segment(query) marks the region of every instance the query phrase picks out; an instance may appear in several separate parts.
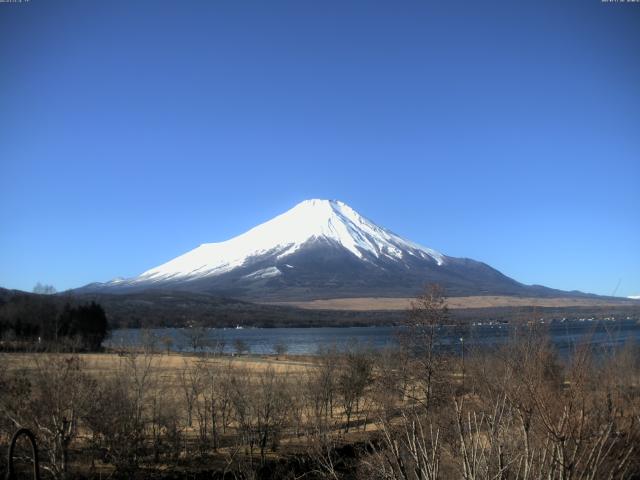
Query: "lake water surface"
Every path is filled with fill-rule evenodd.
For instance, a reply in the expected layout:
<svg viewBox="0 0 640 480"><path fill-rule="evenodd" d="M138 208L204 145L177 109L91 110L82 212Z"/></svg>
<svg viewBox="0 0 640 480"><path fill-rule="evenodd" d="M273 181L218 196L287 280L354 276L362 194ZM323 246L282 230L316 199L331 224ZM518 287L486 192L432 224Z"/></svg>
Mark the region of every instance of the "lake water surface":
<svg viewBox="0 0 640 480"><path fill-rule="evenodd" d="M252 354L273 354L275 344L285 344L290 354L315 354L321 349L335 346L340 351L352 345L374 348L382 348L396 344L400 327L388 327L368 327L270 328L216 329L208 329L207 334L211 345L222 345L226 353L234 353L236 340L242 340ZM613 348L623 345L629 340L640 341L640 323L635 320L617 320L613 321L577 321L555 322L545 325L554 344L563 355L569 355L576 346L587 343L596 348ZM465 348L488 348L504 343L514 331L514 327L508 324L472 325L463 334L457 329L446 327L441 328L442 348L460 352L463 338ZM191 351L187 329L177 328L164 328L150 330L126 329L115 330L104 345L111 347L139 347L151 337L159 348L165 348L161 339L171 338L171 349L175 351ZM205 347L205 351L215 347Z"/></svg>

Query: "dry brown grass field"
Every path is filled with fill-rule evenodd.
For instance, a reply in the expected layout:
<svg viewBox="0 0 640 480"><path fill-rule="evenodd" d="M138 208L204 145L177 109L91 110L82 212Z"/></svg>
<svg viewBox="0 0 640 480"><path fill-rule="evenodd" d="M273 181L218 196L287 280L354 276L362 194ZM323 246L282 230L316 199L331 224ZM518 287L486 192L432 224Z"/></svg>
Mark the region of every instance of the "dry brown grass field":
<svg viewBox="0 0 640 480"><path fill-rule="evenodd" d="M234 356L216 357L177 353L170 354L162 353L154 353L146 356L146 359L151 360L155 372L164 377L177 375L180 371L203 362L212 366L222 367L228 365L237 369L247 369L252 372L262 372L270 367L279 373L298 373L314 367L313 357L303 356ZM112 375L116 373L129 356L118 353L78 353L77 356L82 360L86 372L93 375ZM19 352L21 353L0 353L0 357L3 367L6 371L36 369L41 359L67 358L69 353L51 353L46 355ZM136 357L137 363L142 362L145 357L140 353Z"/></svg>
<svg viewBox="0 0 640 480"><path fill-rule="evenodd" d="M319 370L324 368L324 375L331 375L332 366L314 356L216 356L170 353L129 351L104 353L0 353L4 378L26 378L35 383L44 376L55 379L55 385L47 385L50 395L64 397L63 403L71 401L68 395L82 395L87 383L122 385L126 388L125 397L140 398L137 407L146 418L141 427L146 437L151 436L149 423L161 423L162 413L155 408L168 411L180 438L173 445L174 454L164 452L170 459L156 460L153 470L169 469L183 473L204 468L250 468L258 454L260 462L273 461L288 455L301 455L316 447L317 435L332 437L331 443L349 444L361 442L377 427L372 421L361 421L367 414L367 402L359 407L349 406L349 415L337 399L331 400L331 415L319 424L309 403L310 393L304 390L314 383ZM127 470L113 463L80 456L63 467L82 475L128 476ZM91 450L93 431L85 425L77 425L68 449L77 453ZM122 403L111 415L116 417L120 408L127 410L127 400L116 398L108 400ZM227 419L215 420L215 408L226 409ZM0 433L0 446L8 440L11 428ZM216 443L214 456L203 454L204 443L210 451L212 442ZM62 412L40 411L32 416L58 414ZM48 410L60 408L57 397ZM78 405L66 405L62 410L73 411ZM37 430L40 421L34 419L31 428ZM212 418L220 424L215 434ZM4 408L0 401L0 412L5 413L12 408ZM264 436L262 444L258 447L256 437ZM83 398L80 402L92 403L93 398ZM26 398L15 398L13 407ZM168 425L158 427L167 435ZM310 432L302 425L313 425ZM93 415L105 415L101 409ZM20 408L15 408L14 413L20 415ZM263 397L273 397L263 403ZM154 441L146 438L143 444ZM337 377L329 381L334 384Z"/></svg>
<svg viewBox="0 0 640 480"><path fill-rule="evenodd" d="M631 300L607 300L591 298L537 298L506 296L467 296L465 297L448 297L447 302L450 309L488 308L503 307L600 307L630 305L639 305L639 301ZM409 308L413 298L360 297L362 298L348 298L326 299L308 301L286 302L275 302L271 304L286 305L309 309L332 310L374 311L387 310L405 310Z"/></svg>

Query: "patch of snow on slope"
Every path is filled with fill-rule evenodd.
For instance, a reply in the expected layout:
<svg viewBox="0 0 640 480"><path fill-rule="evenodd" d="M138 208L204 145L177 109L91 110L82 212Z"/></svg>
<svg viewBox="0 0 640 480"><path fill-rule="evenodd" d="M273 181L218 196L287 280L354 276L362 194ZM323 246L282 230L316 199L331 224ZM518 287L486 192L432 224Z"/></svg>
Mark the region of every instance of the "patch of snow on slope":
<svg viewBox="0 0 640 480"><path fill-rule="evenodd" d="M282 272L276 267L269 267L267 268L261 269L244 276L243 278L252 279L269 278L281 275Z"/></svg>

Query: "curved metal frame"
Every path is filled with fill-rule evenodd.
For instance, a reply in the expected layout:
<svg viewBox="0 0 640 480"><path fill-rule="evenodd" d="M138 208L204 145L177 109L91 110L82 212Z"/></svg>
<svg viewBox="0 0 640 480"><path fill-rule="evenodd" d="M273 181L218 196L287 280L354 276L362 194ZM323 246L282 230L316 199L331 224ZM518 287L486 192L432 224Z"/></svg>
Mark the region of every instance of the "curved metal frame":
<svg viewBox="0 0 640 480"><path fill-rule="evenodd" d="M40 480L39 465L38 453L36 441L34 434L28 429L22 428L17 430L12 437L9 447L7 460L8 468L6 480L15 480L15 474L13 462L13 457L15 448L18 438L22 435L26 436L29 440L32 448L33 462L33 475L35 480Z"/></svg>

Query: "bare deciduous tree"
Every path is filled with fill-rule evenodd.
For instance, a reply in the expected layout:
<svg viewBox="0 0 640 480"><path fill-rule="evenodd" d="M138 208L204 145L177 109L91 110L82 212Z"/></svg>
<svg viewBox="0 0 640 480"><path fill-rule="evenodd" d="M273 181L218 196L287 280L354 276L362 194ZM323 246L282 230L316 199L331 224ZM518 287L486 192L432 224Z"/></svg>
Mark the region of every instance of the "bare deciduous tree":
<svg viewBox="0 0 640 480"><path fill-rule="evenodd" d="M203 364L200 362L191 363L190 361L185 359L183 363L184 367L179 373L179 384L185 401L187 417L187 426L192 428L193 422L193 411L195 403L203 388L203 377L204 375Z"/></svg>
<svg viewBox="0 0 640 480"><path fill-rule="evenodd" d="M287 353L288 349L288 347L284 342L280 341L278 341L278 342L274 344L273 349L277 357L283 356Z"/></svg>
<svg viewBox="0 0 640 480"><path fill-rule="evenodd" d="M66 356L53 355L35 357L33 373L30 379L23 379L22 386L16 385L25 396L19 400L15 398L3 405L5 414L11 418L15 427L27 426L34 431L46 447L48 462L42 466L55 478L66 478L69 468L69 451L71 443L77 438L79 421L89 406L95 390L95 382L83 373L83 364L78 356ZM16 400L22 402L21 406L14 405Z"/></svg>
<svg viewBox="0 0 640 480"><path fill-rule="evenodd" d="M185 339L190 348L195 352L202 349L206 346L208 339L209 332L205 327L199 326L191 326L181 330L181 333Z"/></svg>
<svg viewBox="0 0 640 480"><path fill-rule="evenodd" d="M237 355L243 355L243 354L248 352L249 351L249 347L247 343L244 340L240 339L235 339L233 343L233 346Z"/></svg>
<svg viewBox="0 0 640 480"><path fill-rule="evenodd" d="M436 284L429 284L417 298L412 301L408 316L405 334L402 336L403 344L414 361L415 366L413 379L416 387L420 388L414 399L422 402L425 408L430 408L446 377L446 368L444 356L437 353L440 345L440 328L449 322L448 310L443 288Z"/></svg>
<svg viewBox="0 0 640 480"><path fill-rule="evenodd" d="M359 406L366 389L371 382L373 363L370 356L367 352L357 349L348 352L344 357L344 362L341 368L338 378L338 386L341 396L343 409L346 417L345 428L345 433L349 431L351 420L353 415L359 413Z"/></svg>
<svg viewBox="0 0 640 480"><path fill-rule="evenodd" d="M54 286L37 282L33 289L33 293L48 295L56 294L57 290Z"/></svg>

